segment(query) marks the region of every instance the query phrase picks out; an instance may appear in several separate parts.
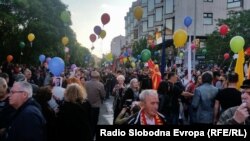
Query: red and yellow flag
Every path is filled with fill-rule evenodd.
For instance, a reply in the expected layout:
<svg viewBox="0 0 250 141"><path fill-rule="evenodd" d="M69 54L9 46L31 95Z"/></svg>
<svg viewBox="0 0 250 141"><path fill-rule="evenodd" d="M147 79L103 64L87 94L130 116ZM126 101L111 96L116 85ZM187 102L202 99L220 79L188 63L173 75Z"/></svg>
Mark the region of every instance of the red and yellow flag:
<svg viewBox="0 0 250 141"><path fill-rule="evenodd" d="M154 64L154 63L151 59L147 62L148 64L148 66L152 75L151 74L152 84L152 88L155 90L157 90L159 85L161 81L161 74L159 68L159 66Z"/></svg>

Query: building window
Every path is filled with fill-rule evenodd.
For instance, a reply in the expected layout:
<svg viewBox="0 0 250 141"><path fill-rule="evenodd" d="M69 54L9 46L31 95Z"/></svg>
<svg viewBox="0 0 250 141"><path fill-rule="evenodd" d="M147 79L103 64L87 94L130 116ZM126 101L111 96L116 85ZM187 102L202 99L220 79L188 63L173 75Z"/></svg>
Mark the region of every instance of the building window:
<svg viewBox="0 0 250 141"><path fill-rule="evenodd" d="M166 35L172 35L173 33L173 24L174 26L173 22L173 18L169 18L171 19L166 19Z"/></svg>
<svg viewBox="0 0 250 141"><path fill-rule="evenodd" d="M162 21L162 12L163 14L162 10L163 8L161 6L160 8L156 8L156 14L155 12L156 17L155 21Z"/></svg>
<svg viewBox="0 0 250 141"><path fill-rule="evenodd" d="M163 1L161 0L155 0L155 3L161 3Z"/></svg>
<svg viewBox="0 0 250 141"><path fill-rule="evenodd" d="M146 18L147 16L147 7L143 7L143 18Z"/></svg>
<svg viewBox="0 0 250 141"><path fill-rule="evenodd" d="M174 0L165 0L165 2L166 14L173 13L174 7Z"/></svg>
<svg viewBox="0 0 250 141"><path fill-rule="evenodd" d="M147 32L147 26L148 28L147 21L144 21L143 24L143 32Z"/></svg>
<svg viewBox="0 0 250 141"><path fill-rule="evenodd" d="M213 2L213 0L204 0L204 2Z"/></svg>
<svg viewBox="0 0 250 141"><path fill-rule="evenodd" d="M153 27L154 23L154 16L152 15L150 16L148 16L148 27Z"/></svg>
<svg viewBox="0 0 250 141"><path fill-rule="evenodd" d="M147 0L142 0L142 2L141 0L142 4L146 4L147 2Z"/></svg>
<svg viewBox="0 0 250 141"><path fill-rule="evenodd" d="M243 3L242 5L242 0L227 0L227 8L233 8L238 7L242 7Z"/></svg>
<svg viewBox="0 0 250 141"><path fill-rule="evenodd" d="M203 16L204 23L205 25L209 25L213 24L213 13L204 13Z"/></svg>
<svg viewBox="0 0 250 141"><path fill-rule="evenodd" d="M150 12L154 10L154 0L148 0L148 12Z"/></svg>

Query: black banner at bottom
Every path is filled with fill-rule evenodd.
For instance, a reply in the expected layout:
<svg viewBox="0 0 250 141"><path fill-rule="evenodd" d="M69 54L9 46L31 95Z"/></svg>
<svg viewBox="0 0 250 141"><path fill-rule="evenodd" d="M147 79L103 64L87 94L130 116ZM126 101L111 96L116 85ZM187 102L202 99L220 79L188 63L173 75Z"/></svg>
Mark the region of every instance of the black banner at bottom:
<svg viewBox="0 0 250 141"><path fill-rule="evenodd" d="M250 138L248 134L250 133L250 127L248 126L190 126L192 125L186 126L111 126L107 125L107 126L100 125L97 130L96 137L96 141L103 140L116 140L121 139L124 137L134 139L148 139L146 138L161 140L165 140L168 138L176 139L199 140L211 140L224 139L222 138L229 139L238 139L239 141L244 140L249 140Z"/></svg>

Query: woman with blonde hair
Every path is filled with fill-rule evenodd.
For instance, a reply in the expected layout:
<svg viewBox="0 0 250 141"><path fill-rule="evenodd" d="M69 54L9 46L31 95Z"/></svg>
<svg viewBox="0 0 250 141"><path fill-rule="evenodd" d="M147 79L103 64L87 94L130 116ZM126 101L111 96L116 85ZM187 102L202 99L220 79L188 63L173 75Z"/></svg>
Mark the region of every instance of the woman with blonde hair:
<svg viewBox="0 0 250 141"><path fill-rule="evenodd" d="M72 140L76 141L85 140L91 140L91 131L90 127L91 119L90 117L91 113L91 107L88 101L87 100L87 94L84 87L83 87L76 83L73 83L68 85L65 91L64 98L65 101L59 109L57 124L58 122L58 140Z"/></svg>

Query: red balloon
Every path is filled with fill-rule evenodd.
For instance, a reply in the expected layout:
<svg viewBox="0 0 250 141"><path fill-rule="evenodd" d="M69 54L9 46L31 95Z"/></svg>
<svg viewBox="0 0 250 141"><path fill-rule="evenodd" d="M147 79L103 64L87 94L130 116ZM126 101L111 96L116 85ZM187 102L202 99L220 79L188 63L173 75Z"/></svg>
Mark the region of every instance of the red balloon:
<svg viewBox="0 0 250 141"><path fill-rule="evenodd" d="M105 13L101 16L101 20L103 25L107 24L110 20L110 18L109 14Z"/></svg>
<svg viewBox="0 0 250 141"><path fill-rule="evenodd" d="M226 24L222 24L224 25L221 25L219 31L222 36L224 36L228 33L229 29L227 25Z"/></svg>
<svg viewBox="0 0 250 141"><path fill-rule="evenodd" d="M196 48L195 44L192 44L191 47L192 51L193 50Z"/></svg>
<svg viewBox="0 0 250 141"><path fill-rule="evenodd" d="M91 34L89 37L92 43L95 42L96 38L96 35L95 34Z"/></svg>
<svg viewBox="0 0 250 141"><path fill-rule="evenodd" d="M8 55L7 58L7 62L9 62L9 63L13 60L13 56L12 55Z"/></svg>
<svg viewBox="0 0 250 141"><path fill-rule="evenodd" d="M230 56L229 53L225 53L224 56L225 61L226 60L229 59Z"/></svg>
<svg viewBox="0 0 250 141"><path fill-rule="evenodd" d="M245 50L245 54L248 56L250 56L250 47L249 47Z"/></svg>

